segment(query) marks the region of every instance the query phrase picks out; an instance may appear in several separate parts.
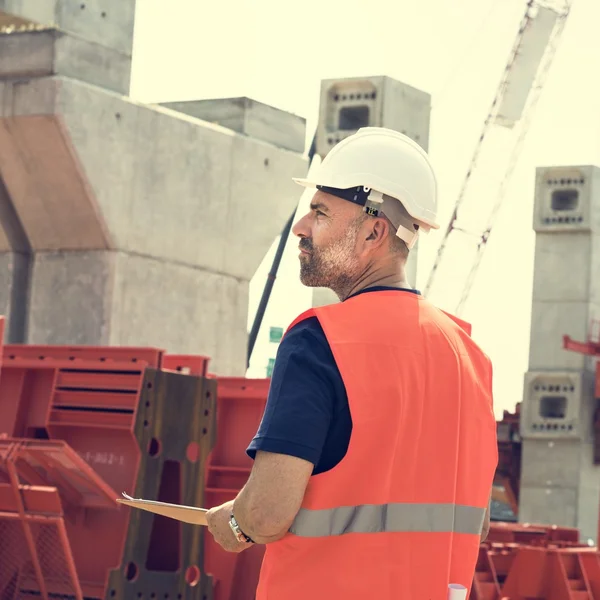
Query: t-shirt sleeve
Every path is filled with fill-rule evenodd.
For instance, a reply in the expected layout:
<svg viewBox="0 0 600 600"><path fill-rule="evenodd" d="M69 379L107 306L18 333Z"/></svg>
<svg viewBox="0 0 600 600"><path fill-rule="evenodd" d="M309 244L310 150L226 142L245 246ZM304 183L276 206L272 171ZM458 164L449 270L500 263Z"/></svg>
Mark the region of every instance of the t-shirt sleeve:
<svg viewBox="0 0 600 600"><path fill-rule="evenodd" d="M279 346L272 375L270 388L264 414L258 431L247 449L248 454L253 460L258 450L289 455L304 459L316 465L319 461L335 409L335 378L340 376L329 346L317 318L311 317L294 326L284 337Z"/></svg>

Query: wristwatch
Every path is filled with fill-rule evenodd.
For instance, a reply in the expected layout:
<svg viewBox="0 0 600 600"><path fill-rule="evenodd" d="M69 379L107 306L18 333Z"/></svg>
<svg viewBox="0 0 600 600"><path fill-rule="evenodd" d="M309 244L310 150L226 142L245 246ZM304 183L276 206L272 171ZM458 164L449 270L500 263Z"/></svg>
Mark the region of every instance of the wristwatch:
<svg viewBox="0 0 600 600"><path fill-rule="evenodd" d="M241 543L254 543L254 541L242 531L232 512L230 515L229 525L235 536L237 540Z"/></svg>

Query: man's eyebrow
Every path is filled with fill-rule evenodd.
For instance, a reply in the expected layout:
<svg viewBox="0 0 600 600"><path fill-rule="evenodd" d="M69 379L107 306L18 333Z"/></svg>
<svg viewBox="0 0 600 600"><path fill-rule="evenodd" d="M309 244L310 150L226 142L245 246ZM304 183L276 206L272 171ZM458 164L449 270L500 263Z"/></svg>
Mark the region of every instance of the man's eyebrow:
<svg viewBox="0 0 600 600"><path fill-rule="evenodd" d="M310 207L310 209L314 211L319 210L323 212L327 212L329 211L328 207L324 204L319 202L311 202Z"/></svg>

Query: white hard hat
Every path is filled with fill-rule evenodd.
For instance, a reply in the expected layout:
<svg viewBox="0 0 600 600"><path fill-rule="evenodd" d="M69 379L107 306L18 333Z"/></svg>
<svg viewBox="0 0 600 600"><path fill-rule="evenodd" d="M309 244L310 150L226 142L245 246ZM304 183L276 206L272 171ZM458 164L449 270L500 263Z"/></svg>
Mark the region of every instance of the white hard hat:
<svg viewBox="0 0 600 600"><path fill-rule="evenodd" d="M367 127L344 139L330 151L310 179L293 179L299 184L306 187L314 187L364 206L367 213L376 216L382 211L397 229L396 235L405 241L409 248L413 246L420 230L438 229L440 225L436 222L437 210L437 183L434 171L425 151L409 137L390 129L374 127Z"/></svg>

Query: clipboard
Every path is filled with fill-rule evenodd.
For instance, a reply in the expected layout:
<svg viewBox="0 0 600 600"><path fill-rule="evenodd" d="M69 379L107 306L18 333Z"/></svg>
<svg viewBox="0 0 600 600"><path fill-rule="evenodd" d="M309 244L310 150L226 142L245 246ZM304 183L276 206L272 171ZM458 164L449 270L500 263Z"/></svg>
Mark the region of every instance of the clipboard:
<svg viewBox="0 0 600 600"><path fill-rule="evenodd" d="M193 507L142 499L135 499L122 492L123 498L116 499L117 503L160 515L190 524L197 525L207 526L206 514L208 510L203 508Z"/></svg>

